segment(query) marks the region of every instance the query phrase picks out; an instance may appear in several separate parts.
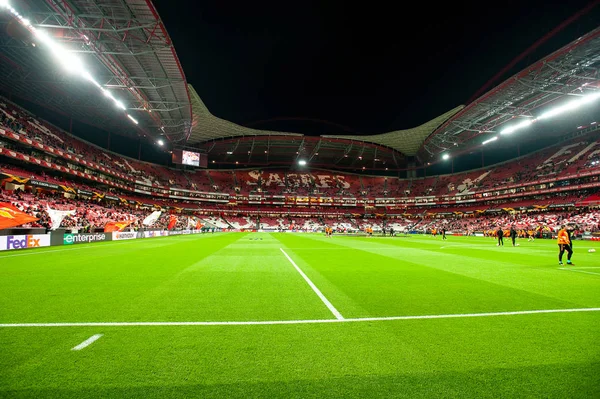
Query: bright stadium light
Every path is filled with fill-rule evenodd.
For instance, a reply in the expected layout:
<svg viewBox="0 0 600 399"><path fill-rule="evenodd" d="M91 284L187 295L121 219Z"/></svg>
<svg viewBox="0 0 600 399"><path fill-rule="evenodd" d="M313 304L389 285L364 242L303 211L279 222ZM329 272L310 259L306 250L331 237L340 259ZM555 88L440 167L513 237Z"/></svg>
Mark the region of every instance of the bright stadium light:
<svg viewBox="0 0 600 399"><path fill-rule="evenodd" d="M528 119L526 119L515 125L506 128L501 131L500 134L504 135L512 133L517 130L530 125L536 120Z"/></svg>
<svg viewBox="0 0 600 399"><path fill-rule="evenodd" d="M127 114L127 117L131 120L137 125L138 123L138 121L133 117L129 114Z"/></svg>
<svg viewBox="0 0 600 399"><path fill-rule="evenodd" d="M483 141L482 145L484 145L490 142L496 141L499 138L496 136L493 137L487 140Z"/></svg>
<svg viewBox="0 0 600 399"><path fill-rule="evenodd" d="M579 100L573 100L563 105L550 110L537 117L538 121L539 120L550 118L571 110L577 109L583 103Z"/></svg>
<svg viewBox="0 0 600 399"><path fill-rule="evenodd" d="M567 103L550 110L544 113L537 118L538 120L545 119L558 115L564 112L576 109L581 106L588 104L600 98L600 90L591 94L586 95L576 100L573 100Z"/></svg>
<svg viewBox="0 0 600 399"><path fill-rule="evenodd" d="M79 73L83 74L84 70L83 64L80 58L72 54L70 54L63 50L61 53L57 54L59 60L65 69L71 73Z"/></svg>
<svg viewBox="0 0 600 399"><path fill-rule="evenodd" d="M160 138L157 142L157 143L159 146L163 146L164 145L164 141L161 139Z"/></svg>
<svg viewBox="0 0 600 399"><path fill-rule="evenodd" d="M5 8L28 30L36 37L35 42L43 44L50 49L52 53L67 71L75 75L79 75L93 84L100 89L103 94L114 102L117 107L123 110L128 110L123 102L115 98L112 93L102 87L102 85L96 81L86 69L81 59L70 51L54 40L48 33L33 26L30 20L26 18L22 15L10 5L9 0L0 0L0 7ZM136 125L138 122L131 114L126 114ZM89 41L88 37L84 35L85 41ZM164 145L161 139L158 145Z"/></svg>
<svg viewBox="0 0 600 399"><path fill-rule="evenodd" d="M89 72L85 71L82 74L82 75L85 79L89 81L99 88L102 88L100 84L93 78Z"/></svg>
<svg viewBox="0 0 600 399"><path fill-rule="evenodd" d="M305 166L307 163L307 161L305 160L299 160L298 163L300 166Z"/></svg>
<svg viewBox="0 0 600 399"><path fill-rule="evenodd" d="M591 102L596 100L600 98L600 91L596 92L585 96L579 100L583 106L584 105Z"/></svg>
<svg viewBox="0 0 600 399"><path fill-rule="evenodd" d="M110 92L111 91L105 90L107 89L102 89L102 91L106 97L107 97L114 100L114 98Z"/></svg>
<svg viewBox="0 0 600 399"><path fill-rule="evenodd" d="M450 157L450 155L448 154L443 154L442 159L444 160L448 160Z"/></svg>

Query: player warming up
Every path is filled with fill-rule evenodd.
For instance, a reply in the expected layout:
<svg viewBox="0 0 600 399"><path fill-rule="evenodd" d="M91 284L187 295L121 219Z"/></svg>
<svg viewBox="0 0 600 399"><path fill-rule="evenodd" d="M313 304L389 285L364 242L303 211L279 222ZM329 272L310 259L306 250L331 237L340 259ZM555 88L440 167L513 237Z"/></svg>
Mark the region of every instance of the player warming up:
<svg viewBox="0 0 600 399"><path fill-rule="evenodd" d="M498 241L497 246L503 246L503 237L504 233L501 227L499 227L496 233L496 234Z"/></svg>
<svg viewBox="0 0 600 399"><path fill-rule="evenodd" d="M516 228L515 230L514 226L511 226L510 232L510 236L512 241L512 245L514 246L518 245L516 243L517 233Z"/></svg>
<svg viewBox="0 0 600 399"><path fill-rule="evenodd" d="M573 252L571 246L571 242L569 237L569 233L567 231L564 225L561 225L557 238L559 249L559 265L563 265L562 259L565 251L567 251L567 265L573 265L571 259Z"/></svg>

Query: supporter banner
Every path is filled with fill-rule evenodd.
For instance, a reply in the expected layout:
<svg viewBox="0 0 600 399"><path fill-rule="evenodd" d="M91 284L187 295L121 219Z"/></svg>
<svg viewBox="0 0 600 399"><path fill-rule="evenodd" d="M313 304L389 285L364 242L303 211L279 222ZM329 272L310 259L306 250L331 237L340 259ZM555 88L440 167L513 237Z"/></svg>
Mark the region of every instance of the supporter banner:
<svg viewBox="0 0 600 399"><path fill-rule="evenodd" d="M77 192L79 194L88 196L92 196L94 193L90 191L78 189Z"/></svg>
<svg viewBox="0 0 600 399"><path fill-rule="evenodd" d="M46 211L50 218L52 223L51 228L51 230L55 230L59 228L63 220L66 216L73 215L76 213L76 210L71 210L67 211L57 210L51 209L47 204L47 208Z"/></svg>
<svg viewBox="0 0 600 399"><path fill-rule="evenodd" d="M127 240L136 239L137 237L137 232L116 232L112 234L112 240Z"/></svg>
<svg viewBox="0 0 600 399"><path fill-rule="evenodd" d="M146 226L150 226L154 224L160 217L162 213L161 211L155 211L153 212L143 220L142 224Z"/></svg>
<svg viewBox="0 0 600 399"><path fill-rule="evenodd" d="M172 230L175 226L177 222L177 217L174 215L170 215L170 220L167 228L168 230Z"/></svg>
<svg viewBox="0 0 600 399"><path fill-rule="evenodd" d="M63 244L66 245L79 244L96 242L105 241L111 241L112 237L111 233L103 233L85 234L64 234L63 240Z"/></svg>
<svg viewBox="0 0 600 399"><path fill-rule="evenodd" d="M24 249L33 248L46 247L50 246L50 235L48 234L39 235L38 233L33 235L18 235L0 236L0 250L9 250Z"/></svg>
<svg viewBox="0 0 600 399"><path fill-rule="evenodd" d="M104 228L104 231L108 233L108 232L112 232L121 231L123 230L132 223L133 223L133 219L128 221L112 221L107 223Z"/></svg>
<svg viewBox="0 0 600 399"><path fill-rule="evenodd" d="M18 226L38 220L39 219L22 212L10 204L0 202L0 230L12 227Z"/></svg>

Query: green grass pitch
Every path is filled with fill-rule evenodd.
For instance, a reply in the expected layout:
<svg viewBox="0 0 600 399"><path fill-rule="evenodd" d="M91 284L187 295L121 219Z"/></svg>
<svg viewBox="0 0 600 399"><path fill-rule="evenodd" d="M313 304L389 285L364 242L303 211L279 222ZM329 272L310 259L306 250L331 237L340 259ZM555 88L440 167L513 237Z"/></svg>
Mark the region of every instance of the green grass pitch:
<svg viewBox="0 0 600 399"><path fill-rule="evenodd" d="M582 398L600 397L600 255L587 249L600 249L600 243L575 241L574 266L558 266L556 241L542 240L498 247L491 238L440 237L325 237L319 234L216 233L0 253L0 397L63 398L102 397L164 398L169 397L282 397L377 397L416 398L423 397L492 398L509 397ZM79 350L71 350L98 333L102 337Z"/></svg>

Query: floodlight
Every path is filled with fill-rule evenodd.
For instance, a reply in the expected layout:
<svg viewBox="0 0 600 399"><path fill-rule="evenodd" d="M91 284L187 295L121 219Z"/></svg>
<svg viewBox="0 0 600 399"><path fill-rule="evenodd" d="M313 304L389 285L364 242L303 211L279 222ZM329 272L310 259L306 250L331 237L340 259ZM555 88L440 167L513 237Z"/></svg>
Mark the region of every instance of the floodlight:
<svg viewBox="0 0 600 399"><path fill-rule="evenodd" d="M138 121L129 114L127 114L127 117L131 120L137 125L138 123Z"/></svg>
<svg viewBox="0 0 600 399"><path fill-rule="evenodd" d="M496 141L498 138L499 137L495 136L487 140L486 140L481 144L484 145L490 142Z"/></svg>
<svg viewBox="0 0 600 399"><path fill-rule="evenodd" d="M536 119L544 119L552 117L560 114L567 111L576 109L577 108L584 103L583 100L573 100L563 105L550 110L541 115ZM585 99L586 102L590 100L590 97Z"/></svg>
<svg viewBox="0 0 600 399"><path fill-rule="evenodd" d="M503 135L513 133L514 131L527 126L531 125L536 119L526 119L512 126L505 128L499 133Z"/></svg>
<svg viewBox="0 0 600 399"><path fill-rule="evenodd" d="M80 59L76 55L65 53L60 52L55 55L57 55L61 63L68 71L72 73L79 72L83 72L83 65Z"/></svg>
<svg viewBox="0 0 600 399"><path fill-rule="evenodd" d="M159 146L163 146L164 145L164 141L161 139L160 138L157 142L157 143Z"/></svg>
<svg viewBox="0 0 600 399"><path fill-rule="evenodd" d="M106 97L110 98L114 100L114 98L111 92L105 89L102 89L102 91Z"/></svg>
<svg viewBox="0 0 600 399"><path fill-rule="evenodd" d="M0 6L6 8L7 8L11 5L9 5L9 1L7 0L0 0Z"/></svg>
<svg viewBox="0 0 600 399"><path fill-rule="evenodd" d="M600 98L600 90L599 92L595 92L591 94L589 94L585 96L579 100L581 104L586 104L593 101L598 100L596 99Z"/></svg>
<svg viewBox="0 0 600 399"><path fill-rule="evenodd" d="M307 163L307 161L305 160L299 160L298 163L300 166L305 166Z"/></svg>
<svg viewBox="0 0 600 399"><path fill-rule="evenodd" d="M450 156L449 154L444 154L442 157L442 159L447 160L451 157Z"/></svg>

